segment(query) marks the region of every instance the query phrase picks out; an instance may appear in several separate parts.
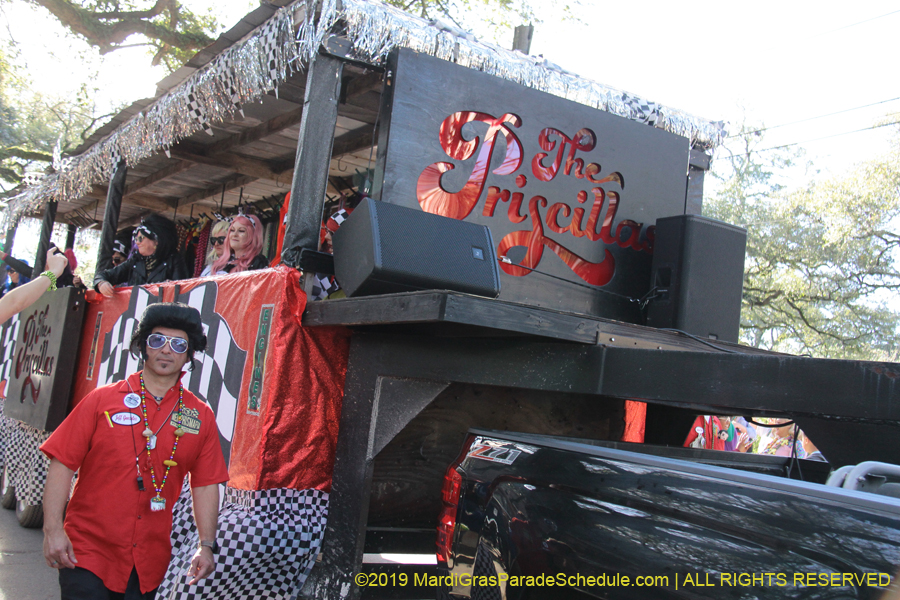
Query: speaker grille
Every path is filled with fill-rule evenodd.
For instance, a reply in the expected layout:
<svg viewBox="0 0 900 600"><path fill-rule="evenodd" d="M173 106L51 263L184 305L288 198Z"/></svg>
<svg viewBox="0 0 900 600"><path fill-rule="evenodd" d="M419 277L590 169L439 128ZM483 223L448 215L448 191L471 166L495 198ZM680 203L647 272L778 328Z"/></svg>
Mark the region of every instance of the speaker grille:
<svg viewBox="0 0 900 600"><path fill-rule="evenodd" d="M427 288L441 288L452 282L466 282L474 288L491 289L497 286L493 269L485 267L485 262L493 253L492 242L486 228L476 225L380 202L377 206L379 263L384 274L401 275L414 278ZM480 249L481 260L475 258L473 249Z"/></svg>
<svg viewBox="0 0 900 600"><path fill-rule="evenodd" d="M334 237L336 274L339 282L350 296L428 289L448 289L492 297L499 295L499 271L489 228L387 203L366 199L343 225Z"/></svg>

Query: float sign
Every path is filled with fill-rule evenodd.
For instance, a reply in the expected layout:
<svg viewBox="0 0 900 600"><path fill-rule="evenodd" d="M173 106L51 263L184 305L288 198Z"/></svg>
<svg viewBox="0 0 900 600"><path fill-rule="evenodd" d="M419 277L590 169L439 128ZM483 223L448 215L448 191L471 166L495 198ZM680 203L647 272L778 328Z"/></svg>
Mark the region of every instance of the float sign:
<svg viewBox="0 0 900 600"><path fill-rule="evenodd" d="M9 360L7 372L8 382L4 414L39 430L52 431L65 419L71 394L78 347L85 310L84 293L75 288L69 287L46 293L37 301L18 315L19 322L18 331Z"/></svg>
<svg viewBox="0 0 900 600"><path fill-rule="evenodd" d="M406 49L392 52L388 67L390 80L382 99L386 125L380 128L377 188L373 196L388 202L490 227L499 257L507 257L510 263L501 263L501 299L637 323L643 322L638 301L649 291L655 224L658 218L684 214L690 140L643 123L561 98ZM409 244L441 243L417 238L416 232L409 232Z"/></svg>

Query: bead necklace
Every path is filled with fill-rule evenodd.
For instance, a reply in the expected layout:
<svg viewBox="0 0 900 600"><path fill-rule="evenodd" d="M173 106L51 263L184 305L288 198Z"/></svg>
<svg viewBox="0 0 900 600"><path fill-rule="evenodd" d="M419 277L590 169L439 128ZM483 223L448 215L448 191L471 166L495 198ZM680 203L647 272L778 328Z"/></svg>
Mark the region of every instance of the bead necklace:
<svg viewBox="0 0 900 600"><path fill-rule="evenodd" d="M181 426L184 406L183 401L183 386L179 381L179 390L178 409L175 415L177 426L174 433L175 437L171 453L169 459L162 461L166 468L161 485L157 487L150 450L155 447L155 435L150 427L147 415L145 398L146 390L142 373L140 377L141 391L141 406L145 425L145 429L142 434L147 439L146 448L151 476L151 481L153 488L156 492L156 496L151 499L151 511L160 511L165 509L165 499L160 495L167 481L170 468L178 465L173 459L181 436L185 434Z"/></svg>

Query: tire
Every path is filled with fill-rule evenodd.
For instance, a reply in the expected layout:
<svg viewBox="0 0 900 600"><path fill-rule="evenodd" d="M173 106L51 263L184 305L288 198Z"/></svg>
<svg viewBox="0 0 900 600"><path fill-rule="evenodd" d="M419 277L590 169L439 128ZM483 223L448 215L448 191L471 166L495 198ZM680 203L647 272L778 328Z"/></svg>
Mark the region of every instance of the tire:
<svg viewBox="0 0 900 600"><path fill-rule="evenodd" d="M43 513L42 504L30 505L26 505L21 501L17 501L16 506L16 512L19 523L22 527L29 528L41 528L43 524Z"/></svg>
<svg viewBox="0 0 900 600"><path fill-rule="evenodd" d="M6 509L14 509L16 505L15 487L9 484L10 479L7 471L7 467L4 467L2 475L2 489L0 489L0 506Z"/></svg>

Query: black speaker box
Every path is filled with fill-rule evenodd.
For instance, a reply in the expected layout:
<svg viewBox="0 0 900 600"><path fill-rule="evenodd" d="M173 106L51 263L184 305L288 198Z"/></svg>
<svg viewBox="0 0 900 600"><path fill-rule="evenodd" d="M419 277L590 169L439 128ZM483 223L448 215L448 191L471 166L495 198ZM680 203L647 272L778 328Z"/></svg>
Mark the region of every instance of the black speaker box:
<svg viewBox="0 0 900 600"><path fill-rule="evenodd" d="M335 276L342 289L350 297L431 289L446 289L495 298L500 292L499 268L490 231L487 227L365 198L333 236Z"/></svg>
<svg viewBox="0 0 900 600"><path fill-rule="evenodd" d="M681 215L657 220L652 267L652 285L668 293L655 299L648 306L647 325L659 328L674 328L705 338L738 342L745 252L747 233L742 228L696 215Z"/></svg>

